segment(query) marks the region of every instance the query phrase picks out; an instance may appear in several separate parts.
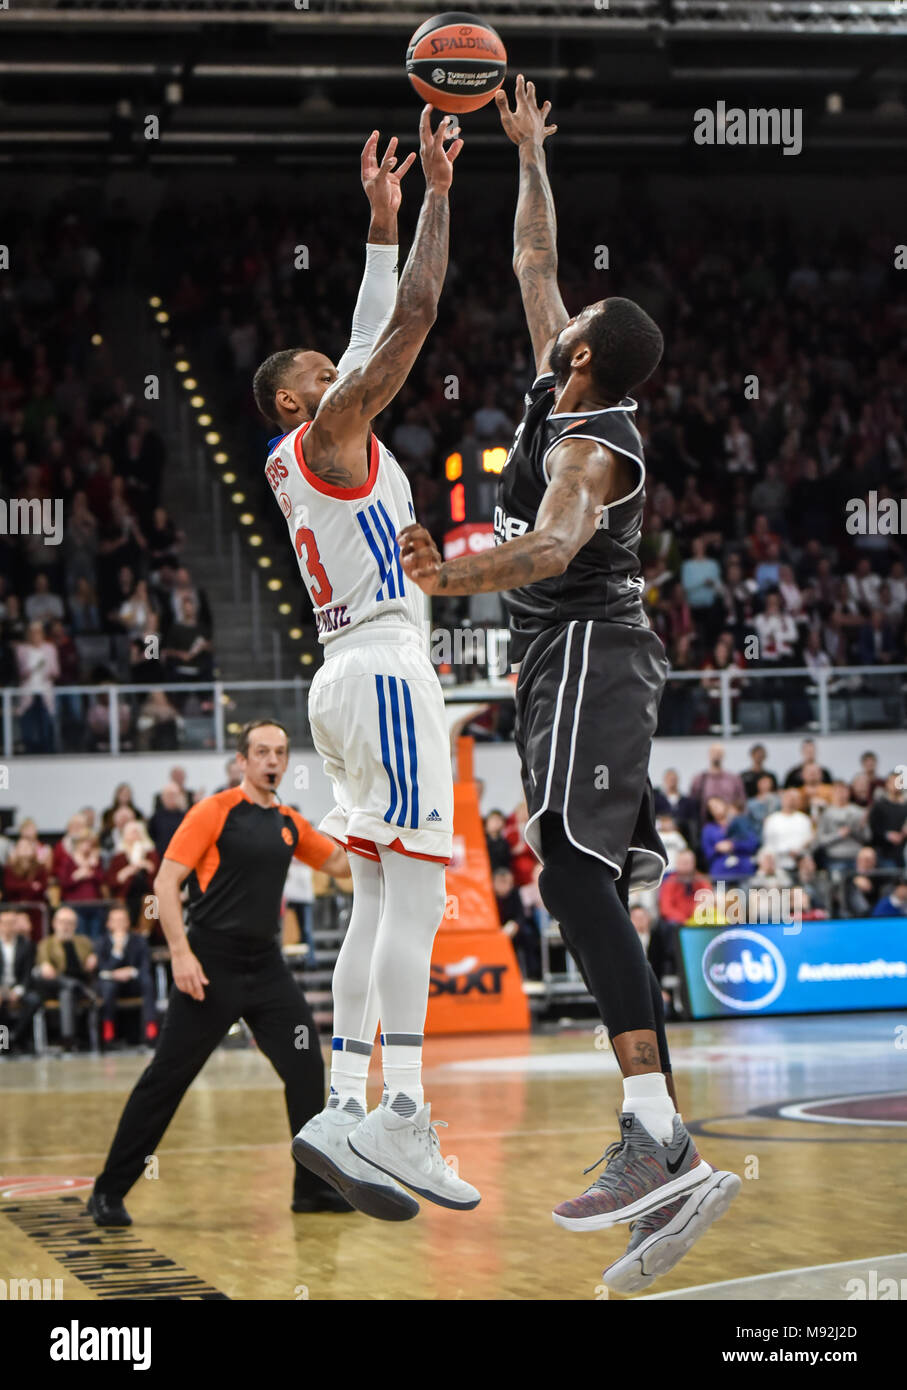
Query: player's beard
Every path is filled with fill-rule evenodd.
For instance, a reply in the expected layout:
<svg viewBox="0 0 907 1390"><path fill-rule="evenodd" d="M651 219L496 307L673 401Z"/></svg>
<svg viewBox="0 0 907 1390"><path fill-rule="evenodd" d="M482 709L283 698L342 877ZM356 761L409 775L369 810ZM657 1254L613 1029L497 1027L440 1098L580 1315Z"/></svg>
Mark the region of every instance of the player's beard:
<svg viewBox="0 0 907 1390"><path fill-rule="evenodd" d="M566 386L571 374L570 363L570 350L563 340L563 330L555 340L549 355L549 363L550 369L554 374L558 388L562 389Z"/></svg>

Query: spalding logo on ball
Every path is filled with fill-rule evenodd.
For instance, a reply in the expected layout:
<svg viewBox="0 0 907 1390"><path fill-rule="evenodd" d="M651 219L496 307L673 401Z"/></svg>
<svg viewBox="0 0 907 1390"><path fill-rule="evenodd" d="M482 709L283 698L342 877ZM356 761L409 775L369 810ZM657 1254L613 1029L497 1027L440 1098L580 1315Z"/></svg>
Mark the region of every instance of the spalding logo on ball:
<svg viewBox="0 0 907 1390"><path fill-rule="evenodd" d="M506 50L497 32L475 16L460 12L446 12L427 20L413 35L407 51L406 70L413 87L421 99L443 112L457 114L477 110L489 102L503 82L506 72Z"/></svg>

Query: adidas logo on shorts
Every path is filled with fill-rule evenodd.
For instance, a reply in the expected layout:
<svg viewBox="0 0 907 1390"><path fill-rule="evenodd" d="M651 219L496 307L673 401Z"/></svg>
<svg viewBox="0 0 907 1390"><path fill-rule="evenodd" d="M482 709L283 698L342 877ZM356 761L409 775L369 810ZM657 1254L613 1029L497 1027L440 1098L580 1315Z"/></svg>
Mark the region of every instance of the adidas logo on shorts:
<svg viewBox="0 0 907 1390"><path fill-rule="evenodd" d="M442 819L436 809L431 812L426 818L428 822L435 821L439 821Z"/></svg>

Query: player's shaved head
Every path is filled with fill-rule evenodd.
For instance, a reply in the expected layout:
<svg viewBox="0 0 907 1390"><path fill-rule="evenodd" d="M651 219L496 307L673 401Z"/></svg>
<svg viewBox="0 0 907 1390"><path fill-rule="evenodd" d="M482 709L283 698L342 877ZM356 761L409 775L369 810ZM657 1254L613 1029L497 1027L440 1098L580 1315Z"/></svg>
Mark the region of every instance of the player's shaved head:
<svg viewBox="0 0 907 1390"><path fill-rule="evenodd" d="M558 336L550 353L550 364L560 386L565 386L574 371L588 375L590 393L594 399L607 403L617 403L648 378L658 366L664 347L662 333L650 316L634 301L618 297L612 297L587 306L567 324Z"/></svg>
<svg viewBox="0 0 907 1390"><path fill-rule="evenodd" d="M266 419L282 428L289 429L314 418L323 395L328 388L337 378L337 370L329 358L320 352L303 348L291 348L272 353L258 368L253 379L253 392L258 409Z"/></svg>

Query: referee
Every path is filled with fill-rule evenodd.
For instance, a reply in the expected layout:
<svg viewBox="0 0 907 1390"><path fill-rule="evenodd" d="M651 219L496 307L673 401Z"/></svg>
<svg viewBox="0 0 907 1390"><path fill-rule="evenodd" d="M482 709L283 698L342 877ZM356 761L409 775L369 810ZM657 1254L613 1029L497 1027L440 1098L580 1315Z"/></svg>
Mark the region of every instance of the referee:
<svg viewBox="0 0 907 1390"><path fill-rule="evenodd" d="M170 948L174 984L155 1056L140 1078L126 1104L103 1171L97 1178L87 1207L98 1226L128 1226L132 1221L122 1202L157 1147L190 1084L239 1017L245 1018L259 1047L283 1080L291 1134L295 1133L324 1106L324 1070L318 1031L309 1005L281 956L278 913L289 863L293 857L336 878L349 876L346 852L315 830L297 811L281 803L275 792L288 766L289 740L286 729L270 719L245 724L237 747L242 783L201 800L190 809L171 839L154 883L161 923ZM345 1200L306 1169L296 1165L292 1211L351 1211ZM188 878L190 931L184 930L179 886Z"/></svg>

